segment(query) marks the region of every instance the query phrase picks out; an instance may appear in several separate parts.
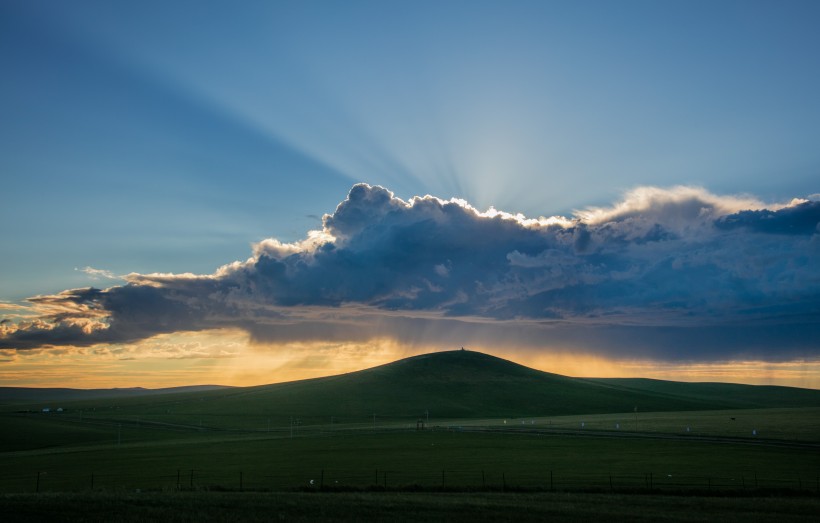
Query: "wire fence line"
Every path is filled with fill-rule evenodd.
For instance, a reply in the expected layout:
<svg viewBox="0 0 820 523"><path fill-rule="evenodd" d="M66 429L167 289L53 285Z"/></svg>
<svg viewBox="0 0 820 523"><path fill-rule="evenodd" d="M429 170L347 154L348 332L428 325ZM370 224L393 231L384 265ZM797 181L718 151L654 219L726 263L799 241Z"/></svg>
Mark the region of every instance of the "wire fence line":
<svg viewBox="0 0 820 523"><path fill-rule="evenodd" d="M814 477L770 477L754 474L738 476L676 475L647 472L614 474L605 472L573 473L546 471L540 473L503 471L492 469L406 471L388 467L382 469L360 470L317 469L296 473L269 473L257 470L177 469L161 473L125 473L110 471L84 473L51 471L39 471L23 474L1 476L2 492L154 491L210 490L221 491L354 490L376 490L507 491L525 490L548 491L619 491L727 493L778 491L809 495L820 495L820 473Z"/></svg>

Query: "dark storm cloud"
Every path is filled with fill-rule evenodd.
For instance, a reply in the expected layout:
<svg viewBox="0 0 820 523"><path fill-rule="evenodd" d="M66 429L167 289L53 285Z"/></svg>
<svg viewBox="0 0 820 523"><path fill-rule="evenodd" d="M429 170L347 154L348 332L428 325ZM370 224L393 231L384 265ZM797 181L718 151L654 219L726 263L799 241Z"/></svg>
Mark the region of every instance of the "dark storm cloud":
<svg viewBox="0 0 820 523"><path fill-rule="evenodd" d="M245 328L258 341L358 339L387 336L409 343L483 344L580 348L601 353L674 359L723 359L744 355L773 360L820 355L817 343L820 308L820 234L820 202L797 201L785 206L766 206L749 198L719 197L697 188L638 188L613 207L579 211L574 218L529 219L492 210L482 213L462 201L423 197L404 202L382 187L355 185L346 199L302 242L287 245L272 239L256 244L252 258L225 266L212 275L128 275L129 284L107 289L81 289L30 299L38 317L0 325L0 348L26 349L50 345L82 345L139 340L160 333L227 327Z"/></svg>
<svg viewBox="0 0 820 523"><path fill-rule="evenodd" d="M819 232L818 225L820 221L820 202L808 201L789 208L773 211L767 209L742 211L719 219L716 224L719 228L728 230L734 228L745 227L751 230L774 234L811 234Z"/></svg>

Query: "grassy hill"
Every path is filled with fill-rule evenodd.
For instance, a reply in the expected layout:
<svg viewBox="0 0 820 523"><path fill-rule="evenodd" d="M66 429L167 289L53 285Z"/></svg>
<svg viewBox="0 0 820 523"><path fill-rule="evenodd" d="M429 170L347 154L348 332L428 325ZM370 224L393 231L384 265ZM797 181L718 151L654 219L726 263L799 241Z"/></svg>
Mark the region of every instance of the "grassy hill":
<svg viewBox="0 0 820 523"><path fill-rule="evenodd" d="M419 416L428 411L440 418L501 417L627 412L637 407L642 411L669 411L747 408L820 406L820 391L782 387L766 387L726 384L698 384L636 380L631 381L578 379L535 370L500 358L473 351L449 351L418 356L358 372L326 378L235 390L219 402L241 401L276 405L276 409L289 414L312 413L330 415L335 411L339 416L354 416L372 412L382 416Z"/></svg>
<svg viewBox="0 0 820 523"><path fill-rule="evenodd" d="M733 408L760 408L805 407L818 406L819 390L779 386L754 386L738 384L710 382L692 383L636 378L601 378L601 379L588 380L619 389L668 396L684 397L711 402L718 400L731 404Z"/></svg>
<svg viewBox="0 0 820 523"><path fill-rule="evenodd" d="M707 408L728 408L728 403L631 389L538 371L503 359L472 351L448 351L418 356L362 371L332 377L235 390L216 398L212 405L228 407L235 402L265 406L289 416L320 416L357 417L375 414L384 418L423 417L428 413L437 418L511 417L631 411L638 404L642 410L701 410Z"/></svg>
<svg viewBox="0 0 820 523"><path fill-rule="evenodd" d="M106 391L80 391L100 395L77 400L78 391L69 391L64 398L54 398L55 390L41 391L46 400L21 403L0 397L0 424L8 429L0 435L0 451L70 448L93 445L159 444L163 442L203 442L246 437L289 437L313 434L349 434L376 429L414 429L417 419L429 420L428 426L475 425L521 430L534 428L532 418L538 418L537 427L577 430L583 421L587 430L611 431L618 426L653 433L749 437L753 429L772 438L815 441L820 395L818 390L708 383L680 383L651 380L579 379L538 371L496 357L472 351L450 351L417 356L370 369L336 376L254 387L169 390L164 393L107 395ZM43 406L53 410L43 414ZM635 406L640 415L633 416Z"/></svg>
<svg viewBox="0 0 820 523"><path fill-rule="evenodd" d="M763 387L746 385L681 383L652 380L592 379L572 378L536 370L502 359L474 351L449 351L416 356L378 367L336 376L254 387L242 387L146 396L107 398L68 402L64 406L69 416L76 416L81 409L85 419L102 419L210 428L263 430L272 425L276 427L288 426L292 417L304 424L351 423L366 423L375 415L379 423L390 421L414 422L417 418L436 420L462 418L506 418L631 412L637 407L640 412L657 412L780 407L820 407L820 391L782 387Z"/></svg>

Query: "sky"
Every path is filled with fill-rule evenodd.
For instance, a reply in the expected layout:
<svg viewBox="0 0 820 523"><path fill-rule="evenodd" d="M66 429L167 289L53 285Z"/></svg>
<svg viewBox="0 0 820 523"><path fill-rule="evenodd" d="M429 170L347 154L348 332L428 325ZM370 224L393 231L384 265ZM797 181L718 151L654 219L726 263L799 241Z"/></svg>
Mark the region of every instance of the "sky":
<svg viewBox="0 0 820 523"><path fill-rule="evenodd" d="M820 388L820 69L820 4L813 1L355 1L6 1L0 3L0 224L0 386L153 387L211 383L230 385L262 384L357 370L425 352L468 347L552 372L578 376L633 376L692 381L725 381Z"/></svg>

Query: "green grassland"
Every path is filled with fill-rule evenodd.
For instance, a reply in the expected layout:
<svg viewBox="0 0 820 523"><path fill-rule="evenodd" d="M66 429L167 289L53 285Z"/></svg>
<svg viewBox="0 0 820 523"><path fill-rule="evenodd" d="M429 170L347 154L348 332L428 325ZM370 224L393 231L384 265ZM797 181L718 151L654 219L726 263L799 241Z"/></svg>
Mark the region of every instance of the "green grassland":
<svg viewBox="0 0 820 523"><path fill-rule="evenodd" d="M429 430L448 431L488 431L508 433L533 433L547 435L565 435L615 437L672 437L687 441L702 438L730 439L752 443L802 442L820 444L820 408L783 408L716 411L651 412L517 418L459 419L432 420L424 426ZM0 413L0 422L4 428L0 433L0 448L4 452L96 445L108 445L173 441L200 441L257 438L283 438L313 436L338 436L377 432L414 432L417 426L417 418L400 421L377 419L375 425L370 418L363 423L331 423L330 418L314 425L278 418L253 417L250 430L220 430L212 428L210 416L201 416L207 423L201 424L192 417L168 418L175 423L149 422L137 415L84 416L74 413L46 414L36 413Z"/></svg>
<svg viewBox="0 0 820 523"><path fill-rule="evenodd" d="M0 412L64 408L63 416L90 422L155 425L167 428L201 428L205 430L240 431L290 430L292 420L299 420L299 426L356 425L375 422L412 424L421 417L434 423L458 419L549 417L624 413L673 412L784 407L820 408L820 391L785 387L760 387L726 384L690 384L649 380L595 380L571 378L539 371L474 351L450 351L414 357L363 371L330 377L270 385L156 395L147 395L67 401L57 398L26 403L19 401L0 407ZM679 428L685 430L686 423L682 419Z"/></svg>
<svg viewBox="0 0 820 523"><path fill-rule="evenodd" d="M347 513L350 519L403 519L403 512L424 519L551 519L570 521L622 512L633 521L637 509L658 516L670 504L680 503L689 516L663 514L665 520L738 520L724 511L795 522L816 509L820 488L820 391L716 384L679 384L649 380L581 380L544 373L478 353L456 351L414 358L348 375L258 387L186 391L170 394L99 396L80 400L56 397L0 402L0 509L17 515L59 504L77 508L93 499L100 506L120 504L145 517L189 521L188 505L211 507L207 515L226 514L227 507L242 504L249 511L222 520L260 520L272 510L298 520L325 519ZM611 508L580 509L582 491ZM701 501L656 502L655 497L682 493ZM699 496L719 494L754 500L746 505ZM768 506L765 495L783 502Z"/></svg>
<svg viewBox="0 0 820 523"><path fill-rule="evenodd" d="M730 404L732 408L778 407L811 406L818 406L818 391L813 389L803 389L790 387L757 385L759 386L724 383L689 383L659 380L631 378L610 378L589 380L616 388L648 393L660 396L689 398L694 401L704 401L711 404L717 403Z"/></svg>
<svg viewBox="0 0 820 523"><path fill-rule="evenodd" d="M133 493L89 493L22 495L0 495L0 519L7 523L29 523L33 521L65 522L74 521L127 523L149 521L185 522L278 521L312 522L317 521L385 521L408 522L432 521L565 522L603 521L618 522L703 522L744 523L764 521L783 523L813 521L820 510L820 498L748 498L657 496L637 496L613 494L565 493L403 493L384 492L330 493L268 493L184 492L168 494Z"/></svg>
<svg viewBox="0 0 820 523"><path fill-rule="evenodd" d="M466 427L479 426L524 431L528 430L588 432L593 433L597 431L620 434L626 436L633 434L664 435L686 437L748 438L752 440L769 440L800 441L820 443L820 408L775 408L771 409L751 409L663 412L634 412L607 414L520 418L514 419L460 420L447 423Z"/></svg>
<svg viewBox="0 0 820 523"><path fill-rule="evenodd" d="M174 490L178 488L263 489L278 490L314 486L366 488L370 487L479 488L525 487L530 488L647 488L650 474L653 488L686 489L728 489L777 488L817 491L820 462L818 447L753 440L743 443L736 440L636 437L592 431L588 434L557 434L549 432L472 432L455 428L443 430L342 431L334 434L286 436L223 434L179 435L175 438L125 438L105 444L66 444L2 454L4 475L0 479L0 492L88 490L92 488Z"/></svg>

